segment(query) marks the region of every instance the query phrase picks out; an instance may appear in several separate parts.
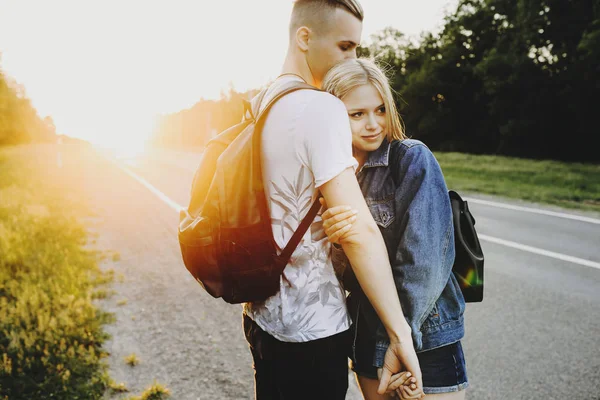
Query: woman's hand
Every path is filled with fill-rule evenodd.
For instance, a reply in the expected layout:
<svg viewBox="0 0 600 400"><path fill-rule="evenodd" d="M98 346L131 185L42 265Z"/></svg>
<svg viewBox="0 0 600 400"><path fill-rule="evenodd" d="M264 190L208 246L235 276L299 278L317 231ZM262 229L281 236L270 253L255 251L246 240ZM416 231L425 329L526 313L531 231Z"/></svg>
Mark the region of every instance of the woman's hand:
<svg viewBox="0 0 600 400"><path fill-rule="evenodd" d="M404 400L421 399L425 397L425 396L421 389L412 389L412 387L416 385L410 385L410 389L409 386L404 385L396 389L396 393L399 399Z"/></svg>
<svg viewBox="0 0 600 400"><path fill-rule="evenodd" d="M327 236L331 243L338 243L350 229L352 225L356 220L357 211L348 206L339 206L328 208L325 199L321 197L319 200L326 210L322 215L324 229Z"/></svg>
<svg viewBox="0 0 600 400"><path fill-rule="evenodd" d="M408 371L402 371L392 376L385 392L385 394L397 394L402 399L404 399L401 394L401 388L404 387L412 391L416 391L417 387L416 386L417 381L415 377ZM381 379L382 373L382 367L377 370L379 379Z"/></svg>

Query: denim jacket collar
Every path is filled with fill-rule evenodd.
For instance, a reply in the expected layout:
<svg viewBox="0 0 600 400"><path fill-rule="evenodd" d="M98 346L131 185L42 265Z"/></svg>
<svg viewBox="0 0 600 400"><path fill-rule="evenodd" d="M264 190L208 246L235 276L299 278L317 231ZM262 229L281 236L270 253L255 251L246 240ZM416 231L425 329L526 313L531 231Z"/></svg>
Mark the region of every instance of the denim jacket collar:
<svg viewBox="0 0 600 400"><path fill-rule="evenodd" d="M386 139L385 139L377 150L370 152L367 160L363 166L363 168L380 167L387 167L389 163L389 156L391 143Z"/></svg>

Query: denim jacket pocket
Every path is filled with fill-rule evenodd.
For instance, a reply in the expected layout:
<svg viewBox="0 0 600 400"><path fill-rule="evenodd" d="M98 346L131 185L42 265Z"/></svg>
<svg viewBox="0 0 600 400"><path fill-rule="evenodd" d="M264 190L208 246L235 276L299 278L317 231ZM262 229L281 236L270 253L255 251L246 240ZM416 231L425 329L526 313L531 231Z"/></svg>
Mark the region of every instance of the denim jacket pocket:
<svg viewBox="0 0 600 400"><path fill-rule="evenodd" d="M425 331L441 324L441 319L439 311L437 301L429 314L425 319L421 327L421 331Z"/></svg>
<svg viewBox="0 0 600 400"><path fill-rule="evenodd" d="M368 199L367 203L373 217L376 223L383 228L388 228L394 221L396 217L395 214L395 204L393 195L381 200Z"/></svg>

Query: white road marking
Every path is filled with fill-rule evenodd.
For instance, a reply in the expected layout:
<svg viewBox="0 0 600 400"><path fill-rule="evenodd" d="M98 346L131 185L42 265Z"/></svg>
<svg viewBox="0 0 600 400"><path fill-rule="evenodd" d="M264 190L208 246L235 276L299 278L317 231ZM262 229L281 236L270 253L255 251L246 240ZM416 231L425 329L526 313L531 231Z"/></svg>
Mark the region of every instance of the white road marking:
<svg viewBox="0 0 600 400"><path fill-rule="evenodd" d="M178 213L183 207L171 199L144 179L127 168L115 162L116 165L125 172L139 182L163 201Z"/></svg>
<svg viewBox="0 0 600 400"><path fill-rule="evenodd" d="M553 258L560 260L598 269L600 269L600 263L595 262L579 258L545 250L497 238L485 235L478 234L479 239L528 252Z"/></svg>
<svg viewBox="0 0 600 400"><path fill-rule="evenodd" d="M556 217L563 218L585 222L595 224L600 224L600 219L597 219L571 214L556 212L544 210L539 210L532 208L512 205L501 203L478 199L470 198L465 198L463 199L471 203L486 205L501 208L519 211L545 215Z"/></svg>
<svg viewBox="0 0 600 400"><path fill-rule="evenodd" d="M553 252L501 239L485 235L478 234L478 237L482 240L494 243L528 252L553 258L564 261L598 269L600 269L600 263L595 262L575 257ZM117 162L113 161L117 166L144 186L178 213L183 207L178 204L137 174L131 171Z"/></svg>

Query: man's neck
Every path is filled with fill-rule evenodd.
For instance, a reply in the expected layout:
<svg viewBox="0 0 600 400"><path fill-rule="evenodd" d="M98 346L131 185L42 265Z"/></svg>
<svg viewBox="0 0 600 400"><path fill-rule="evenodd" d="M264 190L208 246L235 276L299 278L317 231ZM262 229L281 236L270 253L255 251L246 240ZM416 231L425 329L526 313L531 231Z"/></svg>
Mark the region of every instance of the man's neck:
<svg viewBox="0 0 600 400"><path fill-rule="evenodd" d="M297 75L303 78L307 83L316 87L320 88L320 82L316 82L305 59L304 58L296 57L292 54L288 53L281 71L282 74L292 74Z"/></svg>

